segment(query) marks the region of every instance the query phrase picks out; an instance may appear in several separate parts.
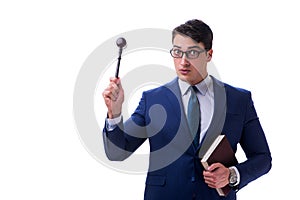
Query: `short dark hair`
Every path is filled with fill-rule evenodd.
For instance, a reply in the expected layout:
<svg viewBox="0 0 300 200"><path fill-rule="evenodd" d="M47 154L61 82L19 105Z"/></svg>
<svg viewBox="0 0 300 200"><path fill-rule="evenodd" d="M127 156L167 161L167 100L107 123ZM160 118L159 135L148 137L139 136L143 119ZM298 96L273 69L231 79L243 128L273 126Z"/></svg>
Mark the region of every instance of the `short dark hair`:
<svg viewBox="0 0 300 200"><path fill-rule="evenodd" d="M198 43L202 42L204 44L205 50L209 51L212 47L213 33L209 26L202 21L197 19L192 19L194 20L190 20L173 29L172 34L172 40L173 42L175 35L179 33L189 37L196 41Z"/></svg>

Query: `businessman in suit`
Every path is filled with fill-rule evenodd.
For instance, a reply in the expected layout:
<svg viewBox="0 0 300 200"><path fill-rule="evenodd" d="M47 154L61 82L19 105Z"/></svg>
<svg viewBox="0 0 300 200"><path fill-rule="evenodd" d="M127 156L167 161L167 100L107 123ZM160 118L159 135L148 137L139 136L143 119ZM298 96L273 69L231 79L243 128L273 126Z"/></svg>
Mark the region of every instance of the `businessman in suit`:
<svg viewBox="0 0 300 200"><path fill-rule="evenodd" d="M260 123L249 91L231 86L218 80L207 73L207 63L211 61L213 52L212 47L213 34L209 26L200 20L194 19L182 24L174 29L172 33L172 40L173 48L169 51L174 60L174 64L177 76L174 80L160 87L144 92L138 106L129 119L123 122L121 110L124 99L124 93L120 78L111 78L109 85L102 93L108 110L103 135L106 155L110 160L121 161L128 157L148 139L150 148L149 165L144 196L145 200L180 200L201 199L205 200L224 199L231 200L236 199L236 192L252 181L269 172L271 168L271 155L265 135ZM220 163L211 164L208 170L204 170L200 162L202 157L207 149L218 134L225 134L235 152L239 143L248 159L234 166L225 166ZM220 197L215 189L229 184L232 189L226 197Z"/></svg>

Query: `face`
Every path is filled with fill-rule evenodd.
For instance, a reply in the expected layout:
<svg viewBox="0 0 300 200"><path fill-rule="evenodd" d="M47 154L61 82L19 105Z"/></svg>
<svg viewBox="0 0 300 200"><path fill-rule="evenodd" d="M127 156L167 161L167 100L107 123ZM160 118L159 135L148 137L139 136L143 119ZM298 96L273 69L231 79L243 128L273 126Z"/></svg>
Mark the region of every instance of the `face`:
<svg viewBox="0 0 300 200"><path fill-rule="evenodd" d="M212 54L212 50L208 50L210 51L205 51L199 54L198 58L191 59L187 58L186 54L183 55L182 58L174 58L174 63L176 72L178 77L183 81L187 82L191 85L194 85L200 82L208 75L207 70L207 64L211 59ZM173 40L173 49L177 49L184 52L187 51L195 50L196 51L200 51L204 49L204 46L202 42L198 43L191 38L180 34L176 34Z"/></svg>

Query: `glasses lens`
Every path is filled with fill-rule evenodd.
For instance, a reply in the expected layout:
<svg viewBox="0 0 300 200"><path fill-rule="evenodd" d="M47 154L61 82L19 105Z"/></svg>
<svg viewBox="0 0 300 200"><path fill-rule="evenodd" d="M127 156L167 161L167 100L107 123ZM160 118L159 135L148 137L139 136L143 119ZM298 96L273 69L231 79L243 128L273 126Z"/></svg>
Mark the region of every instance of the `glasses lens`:
<svg viewBox="0 0 300 200"><path fill-rule="evenodd" d="M193 59L197 58L198 57L200 52L195 50L190 50L192 51L187 51L186 54L188 58Z"/></svg>
<svg viewBox="0 0 300 200"><path fill-rule="evenodd" d="M177 49L172 49L171 51L171 55L175 58L181 58L183 53L181 50Z"/></svg>

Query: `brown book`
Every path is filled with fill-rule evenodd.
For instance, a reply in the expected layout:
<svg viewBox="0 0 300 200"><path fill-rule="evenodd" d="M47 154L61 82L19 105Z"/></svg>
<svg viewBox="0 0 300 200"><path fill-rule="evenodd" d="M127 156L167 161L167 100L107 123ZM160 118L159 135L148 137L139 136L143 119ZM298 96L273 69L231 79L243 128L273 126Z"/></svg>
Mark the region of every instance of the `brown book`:
<svg viewBox="0 0 300 200"><path fill-rule="evenodd" d="M218 162L222 164L227 167L234 166L238 163L237 158L236 160L235 154L232 148L231 147L229 142L225 136L226 135L219 135L212 144L204 155L202 159L201 160L203 167L207 170L210 165ZM220 196L225 196L230 192L231 188L227 184L225 187L216 189Z"/></svg>

